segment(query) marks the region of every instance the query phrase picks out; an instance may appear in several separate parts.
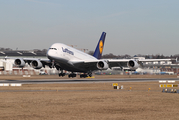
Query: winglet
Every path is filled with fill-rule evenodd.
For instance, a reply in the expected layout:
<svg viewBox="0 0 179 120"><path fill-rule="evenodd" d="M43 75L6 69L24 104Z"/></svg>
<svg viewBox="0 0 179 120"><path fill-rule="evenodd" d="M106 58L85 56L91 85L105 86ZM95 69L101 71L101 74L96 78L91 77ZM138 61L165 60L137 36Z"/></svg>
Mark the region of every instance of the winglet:
<svg viewBox="0 0 179 120"><path fill-rule="evenodd" d="M102 54L104 46L104 45L106 34L107 33L103 32L100 38L94 53L93 56L98 59L101 59Z"/></svg>

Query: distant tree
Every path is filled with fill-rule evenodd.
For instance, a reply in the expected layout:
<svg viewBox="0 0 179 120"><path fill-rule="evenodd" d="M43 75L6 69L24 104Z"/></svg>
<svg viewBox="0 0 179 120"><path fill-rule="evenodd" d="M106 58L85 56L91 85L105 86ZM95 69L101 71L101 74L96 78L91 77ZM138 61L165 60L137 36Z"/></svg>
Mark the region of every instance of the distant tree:
<svg viewBox="0 0 179 120"><path fill-rule="evenodd" d="M47 51L47 49L43 49L42 52L46 53Z"/></svg>
<svg viewBox="0 0 179 120"><path fill-rule="evenodd" d="M111 52L110 54L106 54L101 57L103 58L117 58L117 56L112 54Z"/></svg>
<svg viewBox="0 0 179 120"><path fill-rule="evenodd" d="M163 56L163 53L160 58L162 59L166 58Z"/></svg>
<svg viewBox="0 0 179 120"><path fill-rule="evenodd" d="M4 51L4 48L0 48L0 51Z"/></svg>
<svg viewBox="0 0 179 120"><path fill-rule="evenodd" d="M127 58L131 58L131 56L127 54L126 55L125 53L124 58L129 59Z"/></svg>
<svg viewBox="0 0 179 120"><path fill-rule="evenodd" d="M32 51L37 52L43 52L39 49L35 49Z"/></svg>
<svg viewBox="0 0 179 120"><path fill-rule="evenodd" d="M0 48L0 51L12 51L12 49L10 48Z"/></svg>
<svg viewBox="0 0 179 120"><path fill-rule="evenodd" d="M94 53L94 51L89 51L88 53L89 55L93 55Z"/></svg>

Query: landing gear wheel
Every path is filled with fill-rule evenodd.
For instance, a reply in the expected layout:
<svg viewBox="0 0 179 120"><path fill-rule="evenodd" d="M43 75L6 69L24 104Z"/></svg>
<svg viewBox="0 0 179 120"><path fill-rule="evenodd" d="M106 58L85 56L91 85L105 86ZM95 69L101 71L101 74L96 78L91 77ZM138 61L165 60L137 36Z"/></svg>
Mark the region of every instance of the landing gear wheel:
<svg viewBox="0 0 179 120"><path fill-rule="evenodd" d="M59 73L59 78L61 75L61 73Z"/></svg>
<svg viewBox="0 0 179 120"><path fill-rule="evenodd" d="M88 77L92 77L92 73L87 74L90 76Z"/></svg>
<svg viewBox="0 0 179 120"><path fill-rule="evenodd" d="M59 73L59 77L62 77L60 76L64 77L65 75L65 73Z"/></svg>
<svg viewBox="0 0 179 120"><path fill-rule="evenodd" d="M68 75L69 79L71 76L72 78L77 76L76 75L76 74L73 73Z"/></svg>
<svg viewBox="0 0 179 120"><path fill-rule="evenodd" d="M81 74L80 77L81 78L82 78L85 77L83 78L89 77L85 74Z"/></svg>
<svg viewBox="0 0 179 120"><path fill-rule="evenodd" d="M62 77L66 76L65 75L65 73L62 73Z"/></svg>

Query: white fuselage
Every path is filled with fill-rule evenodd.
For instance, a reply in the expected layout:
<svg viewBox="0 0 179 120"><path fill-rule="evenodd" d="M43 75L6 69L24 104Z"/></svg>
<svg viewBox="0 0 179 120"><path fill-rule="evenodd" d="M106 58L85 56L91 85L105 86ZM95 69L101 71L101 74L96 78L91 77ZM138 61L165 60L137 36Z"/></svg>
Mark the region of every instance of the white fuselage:
<svg viewBox="0 0 179 120"><path fill-rule="evenodd" d="M51 60L54 60L59 65L61 69L74 72L86 72L88 71L84 69L86 68L80 67L80 68L74 65L75 61L80 61L80 60L84 61L88 61L97 60L96 58L92 56L81 51L74 48L61 43L56 43L52 45L49 49L47 53L47 57Z"/></svg>

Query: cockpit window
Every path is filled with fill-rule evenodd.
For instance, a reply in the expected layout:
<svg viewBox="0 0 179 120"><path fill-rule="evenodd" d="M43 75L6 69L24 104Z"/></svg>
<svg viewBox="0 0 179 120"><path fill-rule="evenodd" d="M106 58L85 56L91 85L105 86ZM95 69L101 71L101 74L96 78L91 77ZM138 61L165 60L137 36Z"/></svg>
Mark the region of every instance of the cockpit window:
<svg viewBox="0 0 179 120"><path fill-rule="evenodd" d="M48 49L57 50L56 48L55 48L50 48Z"/></svg>

